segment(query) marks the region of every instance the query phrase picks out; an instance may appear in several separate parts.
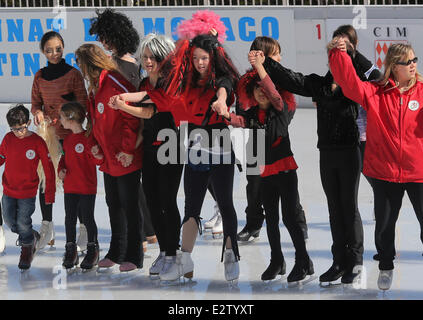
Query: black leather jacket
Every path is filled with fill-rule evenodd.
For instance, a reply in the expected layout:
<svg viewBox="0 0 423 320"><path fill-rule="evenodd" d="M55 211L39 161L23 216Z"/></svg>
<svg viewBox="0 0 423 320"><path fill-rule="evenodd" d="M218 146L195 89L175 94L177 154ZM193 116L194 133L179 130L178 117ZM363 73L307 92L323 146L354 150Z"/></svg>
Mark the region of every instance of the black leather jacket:
<svg viewBox="0 0 423 320"><path fill-rule="evenodd" d="M267 72L276 86L295 94L311 97L317 106L317 124L318 142L317 147L321 150L327 150L353 148L359 145L359 131L356 122L359 105L343 95L342 90L339 86L332 90L333 78L329 71L325 76L320 76L316 74L304 75L286 68L270 58L266 58L264 65ZM375 70L371 72L372 63L357 51L353 58L353 63L360 78L364 80L371 80L379 77L379 72ZM367 70L370 74L368 78Z"/></svg>

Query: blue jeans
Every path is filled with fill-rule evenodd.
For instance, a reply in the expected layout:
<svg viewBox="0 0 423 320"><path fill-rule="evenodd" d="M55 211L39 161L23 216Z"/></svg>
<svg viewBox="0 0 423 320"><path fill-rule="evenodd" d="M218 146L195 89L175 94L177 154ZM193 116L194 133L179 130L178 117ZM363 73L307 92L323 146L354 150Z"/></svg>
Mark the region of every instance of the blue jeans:
<svg viewBox="0 0 423 320"><path fill-rule="evenodd" d="M32 226L32 221L31 217L35 210L35 204L36 198L18 199L12 198L4 194L2 198L3 213L3 217L6 225L8 225L12 232L17 233L19 236L18 240L19 240L20 245L28 245L33 243L34 238Z"/></svg>

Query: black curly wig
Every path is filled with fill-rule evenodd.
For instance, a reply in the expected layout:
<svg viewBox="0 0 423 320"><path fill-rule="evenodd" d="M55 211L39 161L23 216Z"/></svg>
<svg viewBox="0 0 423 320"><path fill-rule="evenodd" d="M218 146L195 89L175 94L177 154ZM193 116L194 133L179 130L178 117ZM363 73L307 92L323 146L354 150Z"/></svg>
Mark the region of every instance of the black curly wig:
<svg viewBox="0 0 423 320"><path fill-rule="evenodd" d="M107 9L100 14L100 10L96 10L97 17L91 19L91 26L89 31L90 35L96 35L98 40L106 42L115 52L118 57L121 57L127 53L133 54L137 51L140 41L139 35L137 31L133 26L132 22L126 15L116 12L111 9Z"/></svg>

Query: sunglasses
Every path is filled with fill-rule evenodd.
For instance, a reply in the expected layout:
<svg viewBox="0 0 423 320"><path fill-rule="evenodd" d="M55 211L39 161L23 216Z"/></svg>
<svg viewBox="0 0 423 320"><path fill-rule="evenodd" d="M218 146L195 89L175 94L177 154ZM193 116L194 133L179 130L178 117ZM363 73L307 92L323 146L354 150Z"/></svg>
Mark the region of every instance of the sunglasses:
<svg viewBox="0 0 423 320"><path fill-rule="evenodd" d="M16 132L21 133L25 132L25 131L28 127L28 125L23 125L25 126L17 127L19 128L10 127L10 129L12 132Z"/></svg>
<svg viewBox="0 0 423 320"><path fill-rule="evenodd" d="M395 63L398 65L408 66L412 63L417 63L418 61L418 57L413 58L415 59L411 59L405 62L399 62Z"/></svg>

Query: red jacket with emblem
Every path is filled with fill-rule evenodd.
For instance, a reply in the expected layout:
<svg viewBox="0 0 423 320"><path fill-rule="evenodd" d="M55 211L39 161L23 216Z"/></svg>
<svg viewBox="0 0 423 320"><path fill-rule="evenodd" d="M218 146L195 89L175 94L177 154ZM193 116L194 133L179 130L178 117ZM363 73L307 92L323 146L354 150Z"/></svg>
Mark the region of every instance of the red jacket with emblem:
<svg viewBox="0 0 423 320"><path fill-rule="evenodd" d="M98 169L114 177L126 175L142 168L142 158L141 145L136 149L136 144L140 123L139 119L127 113L120 110L114 110L108 106L109 100L112 96L127 92L134 92L135 88L119 73L103 70L100 76L98 89L94 97L90 93L88 113L93 125L92 133L90 135L89 148L95 145L99 146L104 157L104 161ZM134 156L132 163L126 168L117 160L117 156L121 152Z"/></svg>
<svg viewBox="0 0 423 320"><path fill-rule="evenodd" d="M330 67L335 81L340 85L345 96L363 106L367 113L367 141L363 169L363 173L370 177L382 180L399 183L423 183L423 83L418 81L413 87L406 92L402 93L395 86L394 81L390 79L386 87L375 83L361 81L354 70L351 60L347 53L334 48L329 54Z"/></svg>
<svg viewBox="0 0 423 320"><path fill-rule="evenodd" d="M77 134L72 133L65 138L63 144L63 148L64 154L61 158L58 167L58 174L62 169L66 169L66 175L63 184L65 193L88 195L93 195L97 193L97 177L96 164L100 166L104 160L98 160L93 157L88 146L88 139L85 135L85 131Z"/></svg>
<svg viewBox="0 0 423 320"><path fill-rule="evenodd" d="M39 177L37 171L39 161L41 160L46 179L45 198L45 203L53 203L55 199L56 184L55 171L45 141L34 132L29 136L22 139L17 138L11 131L4 138L0 146L0 165L5 164L5 168L2 179L3 187L3 193L8 196L17 199L24 199L36 197L39 185Z"/></svg>

